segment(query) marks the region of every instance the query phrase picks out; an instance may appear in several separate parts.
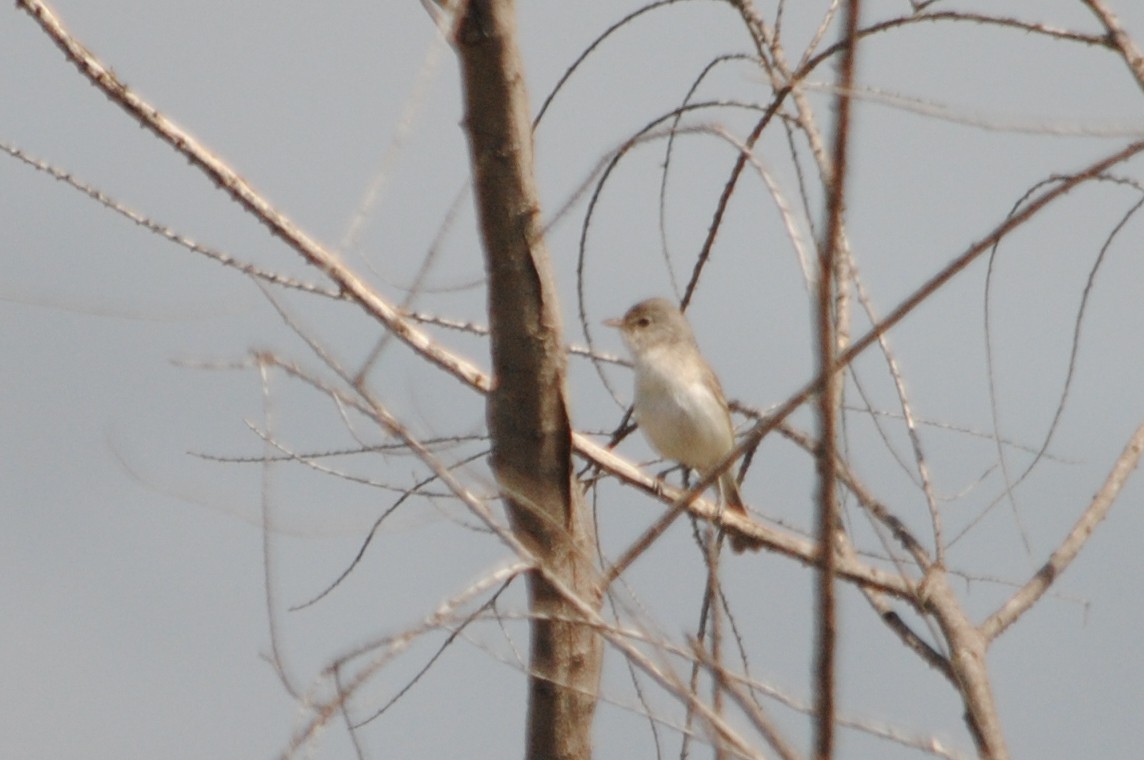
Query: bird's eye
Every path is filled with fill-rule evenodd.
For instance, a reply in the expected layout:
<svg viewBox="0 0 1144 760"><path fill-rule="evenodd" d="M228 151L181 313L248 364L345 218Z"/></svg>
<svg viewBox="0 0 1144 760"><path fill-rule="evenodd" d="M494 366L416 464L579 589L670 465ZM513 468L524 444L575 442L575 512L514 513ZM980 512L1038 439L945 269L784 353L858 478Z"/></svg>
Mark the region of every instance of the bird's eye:
<svg viewBox="0 0 1144 760"><path fill-rule="evenodd" d="M650 318L644 316L637 319L637 325L640 327L648 327L650 324Z"/></svg>

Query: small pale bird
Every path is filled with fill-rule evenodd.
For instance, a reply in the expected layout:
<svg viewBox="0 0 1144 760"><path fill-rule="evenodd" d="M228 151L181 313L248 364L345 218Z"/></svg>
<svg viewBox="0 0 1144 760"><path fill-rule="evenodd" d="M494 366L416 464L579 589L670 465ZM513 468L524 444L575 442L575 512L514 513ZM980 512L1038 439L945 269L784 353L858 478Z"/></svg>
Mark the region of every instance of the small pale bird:
<svg viewBox="0 0 1144 760"><path fill-rule="evenodd" d="M623 340L634 360L634 416L646 439L658 453L704 475L713 468L735 447L734 431L728 406L718 379L701 354L689 324L675 304L665 298L652 298L636 304L620 319L605 320L605 324L619 329ZM725 507L745 516L746 512L733 471L727 469L717 482ZM759 547L751 541L733 536L730 544L736 552Z"/></svg>

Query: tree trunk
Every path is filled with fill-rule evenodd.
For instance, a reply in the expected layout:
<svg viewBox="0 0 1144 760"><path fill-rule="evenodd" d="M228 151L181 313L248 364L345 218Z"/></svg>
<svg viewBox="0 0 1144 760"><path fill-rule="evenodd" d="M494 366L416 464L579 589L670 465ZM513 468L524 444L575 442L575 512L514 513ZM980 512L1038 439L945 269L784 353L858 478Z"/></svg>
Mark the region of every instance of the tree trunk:
<svg viewBox="0 0 1144 760"><path fill-rule="evenodd" d="M572 475L572 431L565 394L566 365L557 298L540 225L540 206L534 182L530 112L517 45L513 3L505 0L473 0L463 5L454 40L463 72L466 112L464 125L469 137L476 200L488 277L488 302L494 382L486 407L492 446L492 466L502 490L515 533L537 558L542 569L528 576L532 621L527 758L590 759L591 730L601 666L602 641L567 599L568 590L597 609L600 603L599 573L593 560L595 549L590 520L584 519L582 494Z"/></svg>

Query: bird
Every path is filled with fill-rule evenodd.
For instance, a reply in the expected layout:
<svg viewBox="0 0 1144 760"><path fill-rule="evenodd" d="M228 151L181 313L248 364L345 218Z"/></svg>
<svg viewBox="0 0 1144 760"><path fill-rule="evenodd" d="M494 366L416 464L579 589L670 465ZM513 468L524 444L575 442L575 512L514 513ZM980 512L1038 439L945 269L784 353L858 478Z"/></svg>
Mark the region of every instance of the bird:
<svg viewBox="0 0 1144 760"><path fill-rule="evenodd" d="M707 476L735 447L735 437L729 408L717 376L703 357L686 318L672 301L658 297L641 301L630 308L622 318L605 320L604 324L618 329L633 360L634 374L633 414L640 429L651 446L661 455ZM734 474L728 468L718 477L717 484L724 507L746 517L747 512ZM741 536L731 536L732 549L738 553L748 548L758 549L758 543Z"/></svg>

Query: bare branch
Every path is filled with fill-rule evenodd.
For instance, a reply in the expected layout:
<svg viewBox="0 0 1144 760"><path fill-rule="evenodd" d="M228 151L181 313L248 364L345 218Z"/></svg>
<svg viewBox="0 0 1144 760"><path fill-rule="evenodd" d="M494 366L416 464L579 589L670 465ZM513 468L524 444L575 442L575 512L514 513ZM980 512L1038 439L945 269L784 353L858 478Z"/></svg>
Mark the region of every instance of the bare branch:
<svg viewBox="0 0 1144 760"><path fill-rule="evenodd" d="M1144 141L1136 141L1074 174L1062 176L1061 183L1032 199L1019 213L1010 215L983 238L973 244L919 287L870 330L852 343L840 356L834 371L841 370L932 295L965 269L999 240L1035 216L1039 212L1077 186L1097 177L1114 166L1127 160L1144 151ZM755 446L784 420L811 397L821 386L823 379L820 374L781 404L765 419L756 424L741 440L738 446L726 458L728 462L733 461ZM704 478L700 485L707 489L713 481Z"/></svg>
<svg viewBox="0 0 1144 760"><path fill-rule="evenodd" d="M991 760L1007 760L1008 752L989 677L986 659L987 640L971 623L949 583L949 576L943 567L935 566L928 575L922 591L922 600L936 618L948 643L951 668L965 708L965 720L977 746L980 755Z"/></svg>
<svg viewBox="0 0 1144 760"><path fill-rule="evenodd" d="M235 258L224 252L202 244L155 221L109 196L102 191L45 161L34 158L15 146L0 141L0 149L31 167L43 172L81 192L105 207L136 224L186 249L209 258L259 280L284 287L336 299L343 297L339 292L272 272Z"/></svg>
<svg viewBox="0 0 1144 760"><path fill-rule="evenodd" d="M1096 527L1107 515L1125 483L1137 465L1144 449L1144 423L1135 432L1113 466L1104 484L1061 544L1033 577L981 625L981 631L986 640L993 640L1035 604L1080 552Z"/></svg>
<svg viewBox="0 0 1144 760"><path fill-rule="evenodd" d="M314 240L274 207L235 171L192 136L119 81L115 74L68 33L54 13L39 0L20 0L19 6L31 15L77 68L112 101L201 170L233 199L260 221L275 235L336 283L343 297L349 297L382 323L397 337L428 360L469 385L487 392L489 385L488 378L471 363L444 350L421 331L402 318L398 312L334 254Z"/></svg>
<svg viewBox="0 0 1144 760"><path fill-rule="evenodd" d="M839 509L837 501L837 438L842 396L842 379L836 368L845 310L841 307L838 299L846 284L839 281L846 249L844 241L844 216L850 134L851 99L848 94L854 79L857 28L861 5L860 0L850 0L845 5L843 26L849 43L844 50L839 71L840 93L835 102L836 120L832 158L832 180L826 187L827 224L824 238L821 242L817 274L816 353L822 385L819 391L817 411L819 438L816 456L818 487L816 502L816 534L820 558L819 574L816 588L817 614L815 669L815 756L821 760L833 757L835 718L835 663L837 642L835 584L837 554L834 550L834 537L840 530Z"/></svg>
<svg viewBox="0 0 1144 760"><path fill-rule="evenodd" d="M775 722L751 699L742 685L727 677L727 673L719 662L707 653L699 642L692 641L692 652L697 661L713 673L719 684L719 689L728 692L737 704L749 718L767 742L783 760L798 760L802 757L783 736Z"/></svg>
<svg viewBox="0 0 1144 760"><path fill-rule="evenodd" d="M1119 20L1105 4L1102 0L1082 0L1083 4L1087 6L1097 17L1106 31L1108 40L1120 54L1133 75L1138 85L1144 91L1144 55L1124 29Z"/></svg>

